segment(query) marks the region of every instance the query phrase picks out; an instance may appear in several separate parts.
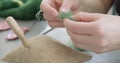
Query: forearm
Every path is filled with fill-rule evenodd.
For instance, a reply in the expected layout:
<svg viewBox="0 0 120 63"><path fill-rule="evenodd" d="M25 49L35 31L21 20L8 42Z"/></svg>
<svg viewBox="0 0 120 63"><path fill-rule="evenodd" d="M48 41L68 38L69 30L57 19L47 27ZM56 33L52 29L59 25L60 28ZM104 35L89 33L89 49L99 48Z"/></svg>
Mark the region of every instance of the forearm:
<svg viewBox="0 0 120 63"><path fill-rule="evenodd" d="M113 0L82 0L81 7L81 11L89 12L100 13L107 13L112 5L113 4Z"/></svg>

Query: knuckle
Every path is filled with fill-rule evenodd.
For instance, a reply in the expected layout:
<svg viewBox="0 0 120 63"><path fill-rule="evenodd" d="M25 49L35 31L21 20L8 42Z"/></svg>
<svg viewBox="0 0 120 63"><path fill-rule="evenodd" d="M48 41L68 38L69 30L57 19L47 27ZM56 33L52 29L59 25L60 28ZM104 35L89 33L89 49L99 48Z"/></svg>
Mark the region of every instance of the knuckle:
<svg viewBox="0 0 120 63"><path fill-rule="evenodd" d="M45 2L42 1L40 5L40 6L41 11L44 7L45 6Z"/></svg>
<svg viewBox="0 0 120 63"><path fill-rule="evenodd" d="M100 41L102 42L99 42L98 46L102 48L106 48L108 46L108 42L104 41Z"/></svg>
<svg viewBox="0 0 120 63"><path fill-rule="evenodd" d="M47 18L45 14L44 12L43 17L44 19L48 19Z"/></svg>
<svg viewBox="0 0 120 63"><path fill-rule="evenodd" d="M41 2L40 7L41 10L43 6L43 2Z"/></svg>
<svg viewBox="0 0 120 63"><path fill-rule="evenodd" d="M95 53L100 54L105 52L107 50L103 49L97 49L99 50L94 50Z"/></svg>

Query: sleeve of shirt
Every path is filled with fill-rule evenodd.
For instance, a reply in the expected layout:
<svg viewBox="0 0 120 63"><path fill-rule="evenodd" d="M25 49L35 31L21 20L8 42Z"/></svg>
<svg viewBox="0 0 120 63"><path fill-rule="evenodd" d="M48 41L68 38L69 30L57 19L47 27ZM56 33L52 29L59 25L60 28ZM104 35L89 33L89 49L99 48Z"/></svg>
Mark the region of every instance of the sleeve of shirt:
<svg viewBox="0 0 120 63"><path fill-rule="evenodd" d="M114 0L116 8L116 10L119 16L120 14L120 0Z"/></svg>

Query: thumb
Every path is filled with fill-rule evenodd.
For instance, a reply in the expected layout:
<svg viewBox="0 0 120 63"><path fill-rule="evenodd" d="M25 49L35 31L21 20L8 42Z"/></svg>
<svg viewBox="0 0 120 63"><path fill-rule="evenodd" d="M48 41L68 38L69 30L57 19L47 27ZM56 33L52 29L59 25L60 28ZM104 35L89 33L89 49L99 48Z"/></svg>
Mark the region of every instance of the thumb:
<svg viewBox="0 0 120 63"><path fill-rule="evenodd" d="M59 11L62 12L66 12L70 11L73 3L71 0L63 0L62 4Z"/></svg>
<svg viewBox="0 0 120 63"><path fill-rule="evenodd" d="M91 13L83 12L81 12L77 13L71 17L78 21L88 22L95 21L99 19L103 16L105 15L103 14Z"/></svg>

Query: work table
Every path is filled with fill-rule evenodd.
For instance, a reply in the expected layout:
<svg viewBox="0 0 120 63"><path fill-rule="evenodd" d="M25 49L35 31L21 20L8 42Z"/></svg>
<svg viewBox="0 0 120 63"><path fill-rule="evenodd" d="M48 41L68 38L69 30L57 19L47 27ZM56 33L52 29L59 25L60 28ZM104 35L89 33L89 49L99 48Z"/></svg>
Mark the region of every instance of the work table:
<svg viewBox="0 0 120 63"><path fill-rule="evenodd" d="M102 54L96 54L92 52L88 51L86 52L94 57L89 61L85 62L86 63L120 63L120 51L116 51ZM31 28L30 30L26 35L27 38L29 38L36 35L42 35L42 33L43 33L49 29L51 28L47 25L47 22L42 21L44 22L36 21L38 22L34 24L34 20L32 21L27 22L21 21L23 22L19 21L17 22L22 26L26 26ZM5 38L7 36L8 30L6 31L0 31L0 59L1 59L2 57L13 49L19 46L21 43L19 39L11 41L6 41ZM66 31L66 29L62 28L57 28L55 29L54 29L46 34L47 35L51 36L56 39L60 41L62 43L66 45L69 45L67 44L70 40L70 37L68 35ZM1 60L0 61L0 63L6 63L1 61Z"/></svg>

